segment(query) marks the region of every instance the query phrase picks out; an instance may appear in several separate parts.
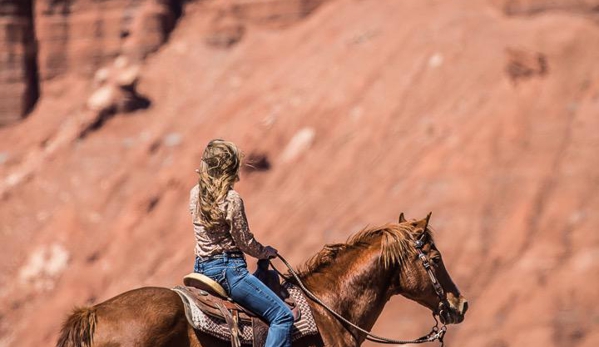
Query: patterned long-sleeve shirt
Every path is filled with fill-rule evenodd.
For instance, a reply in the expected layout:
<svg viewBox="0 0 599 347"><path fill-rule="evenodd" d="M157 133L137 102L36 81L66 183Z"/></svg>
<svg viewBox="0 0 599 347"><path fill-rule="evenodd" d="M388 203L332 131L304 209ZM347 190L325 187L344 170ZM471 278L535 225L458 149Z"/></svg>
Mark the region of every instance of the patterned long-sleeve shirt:
<svg viewBox="0 0 599 347"><path fill-rule="evenodd" d="M249 228L244 208L243 201L240 196L235 190L230 189L224 201L219 204L219 208L226 212L226 224L210 228L204 227L196 216L199 188L197 184L190 190L190 202L189 207L192 218L196 243L195 248L195 255L203 258L222 253L227 252L241 251L249 255L259 259L263 259L267 258L267 253L264 246L256 240Z"/></svg>

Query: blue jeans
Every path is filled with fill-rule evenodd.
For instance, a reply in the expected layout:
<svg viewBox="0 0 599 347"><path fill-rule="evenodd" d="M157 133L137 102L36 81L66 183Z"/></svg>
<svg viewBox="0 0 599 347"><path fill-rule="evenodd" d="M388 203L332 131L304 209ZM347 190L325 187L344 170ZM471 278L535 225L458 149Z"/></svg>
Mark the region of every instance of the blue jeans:
<svg viewBox="0 0 599 347"><path fill-rule="evenodd" d="M221 257L204 261L196 258L194 272L202 273L219 283L227 292L233 300L263 318L269 325L268 335L264 347L291 347L291 333L294 320L292 312L282 300L264 284L248 272L246 261L242 258L230 258L225 255Z"/></svg>

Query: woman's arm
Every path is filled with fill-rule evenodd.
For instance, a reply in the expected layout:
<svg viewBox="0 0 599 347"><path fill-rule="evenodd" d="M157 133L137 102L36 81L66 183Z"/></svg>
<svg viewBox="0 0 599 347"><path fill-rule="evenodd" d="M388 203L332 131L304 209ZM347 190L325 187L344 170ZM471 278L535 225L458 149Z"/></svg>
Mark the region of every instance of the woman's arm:
<svg viewBox="0 0 599 347"><path fill-rule="evenodd" d="M275 255L271 247L265 247L255 239L254 235L250 231L245 212L243 201L237 192L233 191L229 193L227 212L227 220L231 226L230 233L236 245L245 253L253 257L260 259L266 259Z"/></svg>

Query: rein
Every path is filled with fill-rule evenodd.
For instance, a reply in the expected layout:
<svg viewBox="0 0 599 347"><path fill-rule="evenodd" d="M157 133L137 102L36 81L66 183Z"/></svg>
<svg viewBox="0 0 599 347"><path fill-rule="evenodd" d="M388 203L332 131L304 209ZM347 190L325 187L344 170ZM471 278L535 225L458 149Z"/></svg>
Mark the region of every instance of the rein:
<svg viewBox="0 0 599 347"><path fill-rule="evenodd" d="M437 340L441 343L441 347L445 346L444 345L443 339L447 329L444 323L440 328L438 319L433 312L435 324L429 333L419 338L412 340L396 340L383 337L374 334L360 327L346 319L323 302L309 290L305 286L293 268L281 255L277 254L277 257L283 262L295 279L300 287L308 297L316 302L327 310L342 322L365 334L367 340L377 343L386 344L420 344ZM437 294L443 300L443 290L436 278L429 263L421 249L424 244L421 240L416 240L416 248L419 253L419 257L428 273ZM284 278L287 278L277 270L272 263L270 263L272 268Z"/></svg>

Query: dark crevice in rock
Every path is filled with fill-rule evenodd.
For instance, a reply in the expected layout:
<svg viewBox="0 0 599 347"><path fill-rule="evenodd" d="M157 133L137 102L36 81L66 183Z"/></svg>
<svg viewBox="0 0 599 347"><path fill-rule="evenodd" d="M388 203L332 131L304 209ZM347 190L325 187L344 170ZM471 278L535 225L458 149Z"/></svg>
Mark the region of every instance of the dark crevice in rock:
<svg viewBox="0 0 599 347"><path fill-rule="evenodd" d="M172 16L167 16L163 17L163 29L165 40L163 41L167 41L172 31L175 29L178 22L182 15L183 15L184 5L187 1L185 0L166 0L166 4L169 9Z"/></svg>
<svg viewBox="0 0 599 347"><path fill-rule="evenodd" d="M100 129L110 118L114 117L117 112L116 106L113 106L98 112L97 116L94 121L82 130L79 134L79 139L83 139L87 137L91 133Z"/></svg>
<svg viewBox="0 0 599 347"><path fill-rule="evenodd" d="M267 171L271 169L271 164L266 154L252 153L247 157L245 165L242 168L244 172L248 173L260 171Z"/></svg>
<svg viewBox="0 0 599 347"><path fill-rule="evenodd" d="M159 203L160 199L158 196L155 196L150 199L146 207L146 211L147 213L151 213Z"/></svg>
<svg viewBox="0 0 599 347"><path fill-rule="evenodd" d="M28 30L29 44L28 42L25 58L25 62L26 70L25 68L27 86L25 95L23 108L24 112L24 116L30 113L34 108L40 96L40 87L38 63L38 49L36 37L36 30L34 16L34 5L33 0L27 0L26 2L28 11L27 15L30 20L30 26Z"/></svg>
<svg viewBox="0 0 599 347"><path fill-rule="evenodd" d="M150 154L154 154L155 153L160 149L161 145L161 141L160 140L156 140L152 142L148 149L148 151Z"/></svg>
<svg viewBox="0 0 599 347"><path fill-rule="evenodd" d="M324 0L302 0L301 5L302 12L304 17L308 16L314 12L318 7L324 3Z"/></svg>
<svg viewBox="0 0 599 347"><path fill-rule="evenodd" d="M121 87L126 93L122 102L122 104L119 108L119 111L127 113L130 112L135 112L133 111L148 109L152 104L151 100L137 91L134 86L124 86L126 87Z"/></svg>
<svg viewBox="0 0 599 347"><path fill-rule="evenodd" d="M111 101L100 110L98 110L95 119L81 130L78 138L83 139L91 133L98 130L104 126L108 120L121 113L128 113L149 108L152 104L151 100L137 92L133 86L120 87L120 96L116 99Z"/></svg>
<svg viewBox="0 0 599 347"><path fill-rule="evenodd" d="M183 15L184 3L188 1L185 0L168 0L168 5L175 17L175 20L177 20Z"/></svg>
<svg viewBox="0 0 599 347"><path fill-rule="evenodd" d="M508 48L506 51L508 59L505 70L508 77L511 80L513 84L517 85L519 81L527 80L534 77L542 77L548 74L549 70L547 55L537 52L533 52L525 50Z"/></svg>
<svg viewBox="0 0 599 347"><path fill-rule="evenodd" d="M0 57L0 126L14 123L25 117L34 107L40 94L37 60L37 45L35 37L33 0L7 0L0 3L0 29L4 34L0 36L0 45L2 45L2 57Z"/></svg>
<svg viewBox="0 0 599 347"><path fill-rule="evenodd" d="M589 18L597 20L597 16L599 15L599 4L586 3L571 1L567 1L559 2L550 0L533 2L529 3L511 0L507 0L503 5L503 13L508 16L517 16L532 17L548 13L565 13Z"/></svg>
<svg viewBox="0 0 599 347"><path fill-rule="evenodd" d="M95 263L98 259L99 261L100 255L101 255L99 251L94 251L94 252L87 256L85 260L87 264L88 263L91 264L91 263Z"/></svg>

